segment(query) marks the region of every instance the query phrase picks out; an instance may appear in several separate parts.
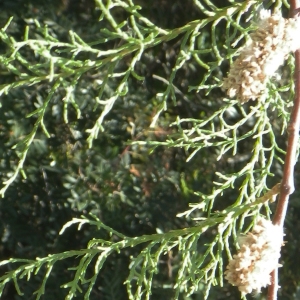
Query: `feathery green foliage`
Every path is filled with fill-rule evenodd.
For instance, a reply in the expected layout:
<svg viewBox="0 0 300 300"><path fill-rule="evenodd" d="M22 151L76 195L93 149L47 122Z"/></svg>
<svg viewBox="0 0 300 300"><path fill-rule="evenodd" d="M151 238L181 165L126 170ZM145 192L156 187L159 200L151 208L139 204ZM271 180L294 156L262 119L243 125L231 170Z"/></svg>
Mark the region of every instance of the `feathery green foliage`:
<svg viewBox="0 0 300 300"><path fill-rule="evenodd" d="M165 183L164 189L178 188L183 195L195 201L176 215L181 220L165 230L155 227L158 233L142 234L133 237L122 233L122 222L106 226L100 216L74 218L63 226L60 235L76 224L79 230L85 224L97 227L95 237L88 236L86 249L68 250L34 259L8 259L1 262L2 267L9 265L8 271L0 277L0 293L4 292L5 285L11 281L19 295L23 294L20 282L38 277L41 283L34 293L36 299L42 299L47 290L47 281L62 261L72 261L67 271L70 282L60 282L65 299L83 298L91 300L97 288L99 277L105 266L119 255L126 255L128 270L125 281L129 299L150 299L157 287L171 291L169 295L170 299L192 299L192 295L203 294L205 299L213 292L212 286L224 286L223 273L236 241L237 235L250 229L258 215L272 213L268 202L258 199L278 182L284 154L280 134L286 132L294 88L293 78L294 64L292 55L282 70L282 78L268 83L268 98L263 102L252 102L242 106L235 100L227 99L221 85L229 66L255 26L256 12L263 7L284 11L288 4L284 1L221 1L193 0L191 6L199 15L199 19L190 21L177 28L164 28L147 17L147 5L143 1L123 0L95 0L95 10L98 14L98 33L86 40L73 30L62 36L54 23L27 18L23 37L16 37L9 29L14 26L14 18L10 19L0 31L1 45L1 72L9 79L0 85L1 99L24 98L27 105L26 117L31 125L14 137L14 152L19 162L5 174L1 191L2 197L31 170L26 164L29 154L39 142L47 149L47 161L42 169L61 174L64 170L79 170L76 176L65 175L64 185L69 203L79 211L97 211L104 204L96 201L97 195L113 211L116 207L116 197L139 215L144 213L137 198L142 194L140 186L144 185L144 194L151 193L146 181L139 185L140 174L148 172L135 167L134 160L144 160L146 164L151 165L145 157L162 149L182 149L187 163L201 161L201 166L191 174L180 172L180 178L163 173L149 176L166 177L172 188ZM118 164L122 165L109 180L104 176L115 171L105 152L109 147L111 131L121 129L131 130L128 139L133 159L123 150ZM62 141L65 159L47 141L53 137L51 118L62 118L61 131L66 125L76 142ZM166 55L173 56L173 65L161 63L161 70L149 77L147 67L164 47L170 49ZM119 117L117 125L113 123L114 111L121 112L132 107L137 110L136 122L124 112L124 124ZM177 105L190 107L194 100L198 106L197 112L185 113L176 110ZM152 86L152 96L145 101L144 85ZM145 120L138 120L139 111L150 110ZM168 43L177 44L176 53L172 54ZM125 175L125 169L136 175L134 179ZM185 73L189 82L180 82ZM134 182L134 191L128 192ZM99 148L103 153L96 157ZM199 180L201 184L191 186Z"/></svg>

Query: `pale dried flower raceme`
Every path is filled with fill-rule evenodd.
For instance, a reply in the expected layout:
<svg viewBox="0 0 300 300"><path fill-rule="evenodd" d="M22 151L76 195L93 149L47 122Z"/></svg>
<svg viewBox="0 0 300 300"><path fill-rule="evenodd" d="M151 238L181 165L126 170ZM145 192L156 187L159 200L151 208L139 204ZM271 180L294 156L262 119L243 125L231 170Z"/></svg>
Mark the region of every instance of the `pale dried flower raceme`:
<svg viewBox="0 0 300 300"><path fill-rule="evenodd" d="M270 11L262 10L260 17L259 28L254 32L250 34L250 38L231 67L227 78L224 79L223 88L227 90L228 97L235 97L242 103L259 98L264 96L268 79L274 75L276 71L284 62L290 52L293 52L300 48L300 38L298 38L300 30L300 17L286 19L278 14L270 15Z"/></svg>
<svg viewBox="0 0 300 300"><path fill-rule="evenodd" d="M244 236L240 237L239 242L240 248L238 253L234 255L232 260L230 260L225 273L225 277L232 285L237 286L242 295L253 292L260 292L261 288L270 284L270 274L278 265L278 260L280 256L280 251L283 240L283 232L282 227L273 225L272 222L261 217L259 217L257 223L253 228L251 232L249 232Z"/></svg>

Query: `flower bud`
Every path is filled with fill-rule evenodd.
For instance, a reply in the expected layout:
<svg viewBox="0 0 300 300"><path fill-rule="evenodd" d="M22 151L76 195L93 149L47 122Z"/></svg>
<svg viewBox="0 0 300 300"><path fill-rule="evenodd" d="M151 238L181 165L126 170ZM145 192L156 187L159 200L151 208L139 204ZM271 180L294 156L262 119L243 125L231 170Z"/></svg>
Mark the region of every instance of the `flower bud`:
<svg viewBox="0 0 300 300"><path fill-rule="evenodd" d="M233 256L229 263L225 272L225 277L229 282L231 284L238 287L242 294L250 293L253 291L260 292L261 288L270 284L270 274L274 269L278 267L278 260L280 256L280 251L283 240L283 231L281 227L276 225L273 225L271 221L265 219L260 217L257 223L253 228L252 231L247 233L247 235L240 237L238 241L240 248L238 254Z"/></svg>
<svg viewBox="0 0 300 300"><path fill-rule="evenodd" d="M269 11L263 10L261 13L261 20L256 31L250 34L250 38L231 67L227 77L223 82L223 88L227 90L228 97L235 97L242 103L265 96L267 81L274 75L277 70L284 62L290 52L293 52L300 48L300 40L298 37L300 30L300 17L287 19L277 14L271 16Z"/></svg>

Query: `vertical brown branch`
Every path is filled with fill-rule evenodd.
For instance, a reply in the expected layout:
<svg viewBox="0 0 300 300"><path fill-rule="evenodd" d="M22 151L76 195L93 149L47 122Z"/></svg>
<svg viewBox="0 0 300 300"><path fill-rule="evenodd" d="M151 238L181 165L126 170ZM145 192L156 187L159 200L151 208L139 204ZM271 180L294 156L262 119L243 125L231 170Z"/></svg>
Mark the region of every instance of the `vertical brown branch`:
<svg viewBox="0 0 300 300"><path fill-rule="evenodd" d="M288 129L288 141L283 174L280 193L277 206L273 220L273 224L276 225L283 226L284 221L286 214L289 199L289 195L294 192L294 166L296 162L296 155L297 145L299 137L300 121L300 50L295 51L295 94L294 105ZM278 268L271 273L271 283L268 289L268 300L277 300L278 282ZM299 0L290 0L290 17L295 17L298 13L300 5Z"/></svg>

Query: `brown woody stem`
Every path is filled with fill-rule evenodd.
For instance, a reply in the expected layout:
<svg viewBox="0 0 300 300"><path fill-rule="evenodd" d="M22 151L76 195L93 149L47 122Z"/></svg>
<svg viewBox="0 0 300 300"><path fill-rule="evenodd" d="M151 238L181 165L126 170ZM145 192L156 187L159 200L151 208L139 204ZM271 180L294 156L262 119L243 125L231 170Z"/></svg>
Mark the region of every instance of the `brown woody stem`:
<svg viewBox="0 0 300 300"><path fill-rule="evenodd" d="M297 145L299 137L300 121L300 50L295 51L295 94L294 105L288 129L288 141L284 167L283 175L279 197L277 207L273 219L273 224L276 225L283 226L287 210L288 203L289 197L294 191L294 166L296 162L296 157ZM268 300L277 300L278 282L278 267L271 274L271 283L268 289ZM300 6L299 0L290 0L290 17L294 17L298 14Z"/></svg>

